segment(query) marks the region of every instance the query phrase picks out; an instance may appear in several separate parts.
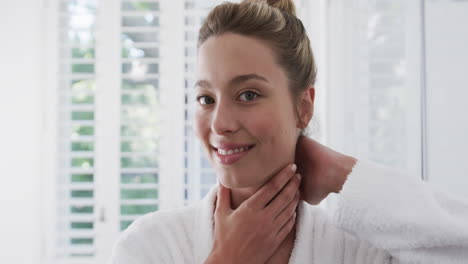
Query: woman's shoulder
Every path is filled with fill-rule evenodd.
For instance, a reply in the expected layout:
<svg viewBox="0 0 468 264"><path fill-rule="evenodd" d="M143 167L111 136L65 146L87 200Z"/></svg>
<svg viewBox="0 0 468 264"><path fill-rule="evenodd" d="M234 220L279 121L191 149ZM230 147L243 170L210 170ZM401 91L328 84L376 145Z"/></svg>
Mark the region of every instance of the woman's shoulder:
<svg viewBox="0 0 468 264"><path fill-rule="evenodd" d="M166 210L162 210L149 213L138 218L122 233L121 238L125 239L125 237L130 236L143 238L158 234L159 236L165 233L169 233L172 235L176 235L182 233L186 235L191 230L189 227L195 224L196 217L197 213L202 205L199 201L191 205L179 208Z"/></svg>
<svg viewBox="0 0 468 264"><path fill-rule="evenodd" d="M125 230L120 235L114 246L111 263L126 263L122 260L135 261L132 263L140 263L165 262L169 260L174 260L172 252L178 252L185 257L190 256L193 252L193 243L195 226L202 203L198 201L192 205L180 208L168 210L163 210L152 212L138 218Z"/></svg>

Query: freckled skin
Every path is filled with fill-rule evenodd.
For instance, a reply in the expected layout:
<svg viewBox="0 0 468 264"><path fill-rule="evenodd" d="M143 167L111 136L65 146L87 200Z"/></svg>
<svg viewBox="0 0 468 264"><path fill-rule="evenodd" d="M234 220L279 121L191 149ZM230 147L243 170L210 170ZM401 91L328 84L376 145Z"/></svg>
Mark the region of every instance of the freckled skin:
<svg viewBox="0 0 468 264"><path fill-rule="evenodd" d="M220 183L231 189L243 189L253 193L273 175L287 164L294 161L295 147L300 129L297 121L295 108L285 72L276 62L271 49L262 40L231 33L226 33L220 36L211 37L200 46L198 54L197 80L205 80L209 83L209 87L196 86L196 94L208 96L213 99L214 103L206 105L197 104L195 118L195 130L206 151L208 159L215 170ZM232 165L224 165L219 162L211 145L221 142L248 144L255 144L254 148L244 157ZM229 81L238 75L256 74L265 78L267 82L259 80L249 80L237 85L229 85ZM245 102L240 100L240 95L246 91L253 91L259 94L253 101Z"/></svg>

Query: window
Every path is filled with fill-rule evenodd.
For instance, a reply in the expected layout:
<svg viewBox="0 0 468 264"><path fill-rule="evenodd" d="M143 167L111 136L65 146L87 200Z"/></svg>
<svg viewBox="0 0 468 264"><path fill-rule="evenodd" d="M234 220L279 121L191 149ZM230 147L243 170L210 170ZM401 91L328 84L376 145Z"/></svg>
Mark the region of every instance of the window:
<svg viewBox="0 0 468 264"><path fill-rule="evenodd" d="M420 94L418 60L420 37L419 25L419 7L417 2L376 0L372 1L364 0L360 1L330 1L327 5L327 20L326 24L327 40L327 71L326 80L327 102L327 142L334 148L358 157L369 159L389 166L407 170L417 177L421 175L421 161Z"/></svg>

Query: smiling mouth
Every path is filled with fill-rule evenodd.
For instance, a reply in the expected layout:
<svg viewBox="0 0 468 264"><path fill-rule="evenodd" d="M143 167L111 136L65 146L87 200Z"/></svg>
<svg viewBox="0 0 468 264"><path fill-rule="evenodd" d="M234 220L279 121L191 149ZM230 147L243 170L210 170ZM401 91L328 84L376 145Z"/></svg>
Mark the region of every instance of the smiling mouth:
<svg viewBox="0 0 468 264"><path fill-rule="evenodd" d="M251 146L247 146L241 147L228 149L216 148L212 146L213 150L219 155L223 156L227 156L239 153L246 152L256 146L254 145L249 145Z"/></svg>

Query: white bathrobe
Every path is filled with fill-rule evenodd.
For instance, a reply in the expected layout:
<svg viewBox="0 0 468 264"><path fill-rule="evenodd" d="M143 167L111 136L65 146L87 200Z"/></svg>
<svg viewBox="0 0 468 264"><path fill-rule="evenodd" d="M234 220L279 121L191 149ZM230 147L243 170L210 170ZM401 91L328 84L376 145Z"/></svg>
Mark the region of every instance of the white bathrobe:
<svg viewBox="0 0 468 264"><path fill-rule="evenodd" d="M468 264L468 201L437 191L428 184L395 170L380 166L371 162L359 160L349 175L340 193L335 195L336 207L325 210L301 201L299 206L296 239L289 263L341 264L420 263L435 263L439 264L460 263ZM213 213L217 187L215 186L203 200L191 206L175 210L154 212L141 217L122 233L114 248L110 263L115 264L186 263L204 263L209 254L213 244Z"/></svg>

